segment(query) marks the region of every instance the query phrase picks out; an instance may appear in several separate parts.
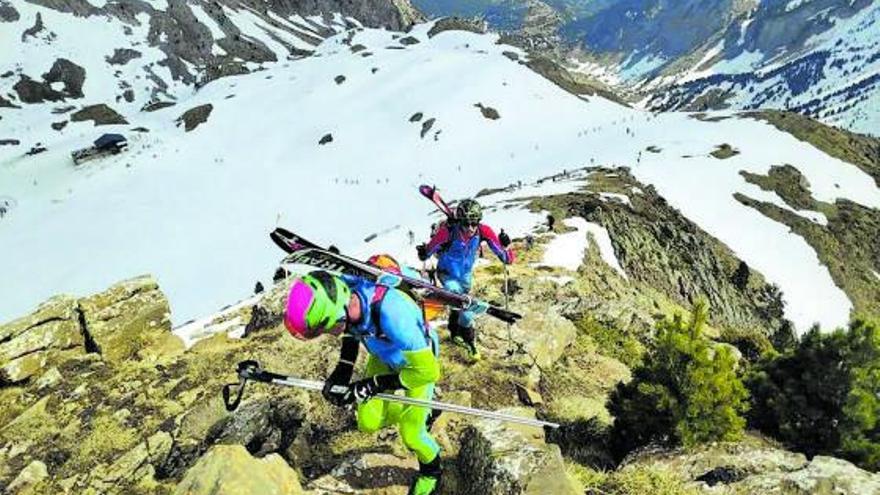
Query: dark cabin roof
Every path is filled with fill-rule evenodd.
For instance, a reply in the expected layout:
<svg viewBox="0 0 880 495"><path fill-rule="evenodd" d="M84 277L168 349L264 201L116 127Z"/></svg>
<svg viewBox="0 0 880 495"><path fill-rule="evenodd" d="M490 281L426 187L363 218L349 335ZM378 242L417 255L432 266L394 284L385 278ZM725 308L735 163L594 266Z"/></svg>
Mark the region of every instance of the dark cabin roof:
<svg viewBox="0 0 880 495"><path fill-rule="evenodd" d="M112 133L108 133L103 135L94 141L94 145L98 148L106 148L112 146L118 145L126 142L126 138L119 134Z"/></svg>

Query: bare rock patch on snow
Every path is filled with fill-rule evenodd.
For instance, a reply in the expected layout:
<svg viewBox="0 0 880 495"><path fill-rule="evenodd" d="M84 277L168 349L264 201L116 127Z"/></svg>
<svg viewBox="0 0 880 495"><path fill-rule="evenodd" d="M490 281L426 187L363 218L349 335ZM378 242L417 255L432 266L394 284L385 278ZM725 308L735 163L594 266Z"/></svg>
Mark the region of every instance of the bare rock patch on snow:
<svg viewBox="0 0 880 495"><path fill-rule="evenodd" d="M118 48L114 50L113 55L105 57L105 60L112 65L124 65L134 59L139 58L143 55L139 51L127 48Z"/></svg>
<svg viewBox="0 0 880 495"><path fill-rule="evenodd" d="M431 38L445 31L465 31L480 34L485 34L487 29L486 22L479 19L471 19L456 17L447 17L437 21L426 34Z"/></svg>
<svg viewBox="0 0 880 495"><path fill-rule="evenodd" d="M426 120L422 123L422 126L420 134L421 138L424 138L432 128L436 121L436 119L435 118L431 118Z"/></svg>
<svg viewBox="0 0 880 495"><path fill-rule="evenodd" d="M711 153L712 156L720 160L728 159L739 154L741 152L725 142L724 144L718 145L715 150Z"/></svg>
<svg viewBox="0 0 880 495"><path fill-rule="evenodd" d="M200 125L206 122L213 109L213 104L205 104L193 108L183 113L176 121L178 127L182 122L185 126L185 131L189 132L195 129Z"/></svg>
<svg viewBox="0 0 880 495"><path fill-rule="evenodd" d="M16 9L7 1L0 1L0 22L14 22L20 19L20 15Z"/></svg>
<svg viewBox="0 0 880 495"><path fill-rule="evenodd" d="M108 125L128 124L128 121L121 115L106 104L97 104L88 106L72 114L70 121L77 122L92 120L95 126Z"/></svg>
<svg viewBox="0 0 880 495"><path fill-rule="evenodd" d="M500 115L498 111L491 107L485 106L481 103L474 104L474 106L480 109L482 115L487 119L492 120L496 120L500 119Z"/></svg>
<svg viewBox="0 0 880 495"><path fill-rule="evenodd" d="M319 140L318 144L321 145L325 145L332 142L334 139L332 134L331 133L327 133Z"/></svg>

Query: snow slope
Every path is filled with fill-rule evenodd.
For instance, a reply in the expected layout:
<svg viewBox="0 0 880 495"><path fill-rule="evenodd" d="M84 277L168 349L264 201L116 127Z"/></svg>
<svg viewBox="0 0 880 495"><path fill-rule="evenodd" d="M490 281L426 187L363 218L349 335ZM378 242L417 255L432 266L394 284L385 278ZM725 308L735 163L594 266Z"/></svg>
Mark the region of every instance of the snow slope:
<svg viewBox="0 0 880 495"><path fill-rule="evenodd" d="M485 187L502 187L520 180L528 184L545 176L590 165L628 165L641 181L654 184L661 195L783 289L787 314L801 330L816 321L828 327L845 323L851 306L807 243L784 227L733 200L735 190L757 197L759 193L739 175L740 169L765 174L773 164L791 163L807 177L817 199L831 201L842 196L872 207L880 207L880 192L866 174L760 122L736 118L710 123L673 113L656 116L599 98L579 99L502 55L513 48L495 44L496 36L447 31L428 40L426 24L409 33L421 43L404 47L393 32L360 29L351 42L365 45L371 57L352 52L341 33L319 45L315 56L268 65L266 71L215 80L174 107L147 114L127 113L131 126L146 126L151 132L134 136L128 153L74 169L67 156L70 149L105 130L72 124L81 138L32 129L51 151L32 157L4 156L0 162L0 196L14 197L19 205L0 221L0 272L7 283L0 285L0 320L12 319L57 292L90 293L128 276L153 272L170 299L176 324L203 315L247 295L257 280L269 280L281 255L266 236L278 223L321 243L332 243L359 257L382 250L406 258L413 255L407 232L413 231L417 240L426 239L432 206L415 191L419 183L439 184L449 199L473 195ZM208 121L189 133L173 123L184 109L207 103L214 105ZM741 154L723 162L708 155L721 143L731 143ZM518 216L490 195L484 201L495 205L490 222L506 222L504 215ZM484 118L476 103L497 109L501 119ZM518 229L542 221L541 215L530 214ZM401 225L367 244L365 237ZM0 120L0 135L16 125ZM427 119L437 119L422 138L421 132ZM334 141L320 146L317 141L330 132ZM661 148L661 153L639 153L650 146ZM421 122L409 121L418 112L424 113Z"/></svg>

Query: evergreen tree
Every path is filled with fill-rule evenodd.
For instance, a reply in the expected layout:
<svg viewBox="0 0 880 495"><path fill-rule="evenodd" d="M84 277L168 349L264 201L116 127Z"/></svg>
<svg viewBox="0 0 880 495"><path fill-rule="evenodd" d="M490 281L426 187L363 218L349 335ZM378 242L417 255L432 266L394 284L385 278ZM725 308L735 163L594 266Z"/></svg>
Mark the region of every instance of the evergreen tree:
<svg viewBox="0 0 880 495"><path fill-rule="evenodd" d="M844 457L868 469L880 469L880 325L876 322L856 320L847 328L824 335L816 326L803 336L795 348L780 356L770 356L760 363L747 381L752 397L752 409L749 418L750 425L776 438L809 455L826 454Z"/></svg>
<svg viewBox="0 0 880 495"><path fill-rule="evenodd" d="M654 442L689 447L703 442L735 440L741 436L745 421L742 415L746 410L748 393L736 373L736 360L728 346L715 344L702 335L702 329L707 319L707 305L701 301L695 305L692 318L688 323L679 315L659 323L656 345L647 356L643 365L635 370L633 379L629 383L619 385L610 402L610 411L616 417L612 435L612 441L616 455L620 458L635 447Z"/></svg>

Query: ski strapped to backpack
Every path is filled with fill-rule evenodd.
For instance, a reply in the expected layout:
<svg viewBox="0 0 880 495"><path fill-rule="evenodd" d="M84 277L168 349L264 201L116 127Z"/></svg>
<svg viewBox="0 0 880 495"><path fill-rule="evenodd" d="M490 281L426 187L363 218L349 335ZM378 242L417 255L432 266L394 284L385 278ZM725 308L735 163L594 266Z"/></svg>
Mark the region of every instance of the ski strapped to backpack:
<svg viewBox="0 0 880 495"><path fill-rule="evenodd" d="M433 202L437 206L438 210L445 214L449 220L454 220L455 216L454 212L446 202L442 198L439 194L435 186L421 185L419 188L419 192L425 197Z"/></svg>
<svg viewBox="0 0 880 495"><path fill-rule="evenodd" d="M438 287L427 281L388 272L380 268L344 255L328 251L286 229L277 228L269 234L274 243L289 254L281 263L307 265L320 269L366 278L378 284L407 291L424 292L432 298L456 309L469 309L478 314L485 313L507 323L513 323L522 318L520 314L485 302L470 296L460 294Z"/></svg>
<svg viewBox="0 0 880 495"><path fill-rule="evenodd" d="M234 411L240 404L245 386L248 380L282 386L293 387L316 391L322 391L325 383L318 381L306 380L262 370L258 362L253 360L246 360L237 364L237 372L239 382L224 385L222 392L225 406L228 412ZM414 398L386 393L381 393L374 396L383 400L442 411L474 416L487 419L539 427L559 428L559 424L541 420L484 410L444 402ZM346 391L347 387L338 385L333 387L333 392L342 393ZM232 396L232 390L238 388L234 398Z"/></svg>

